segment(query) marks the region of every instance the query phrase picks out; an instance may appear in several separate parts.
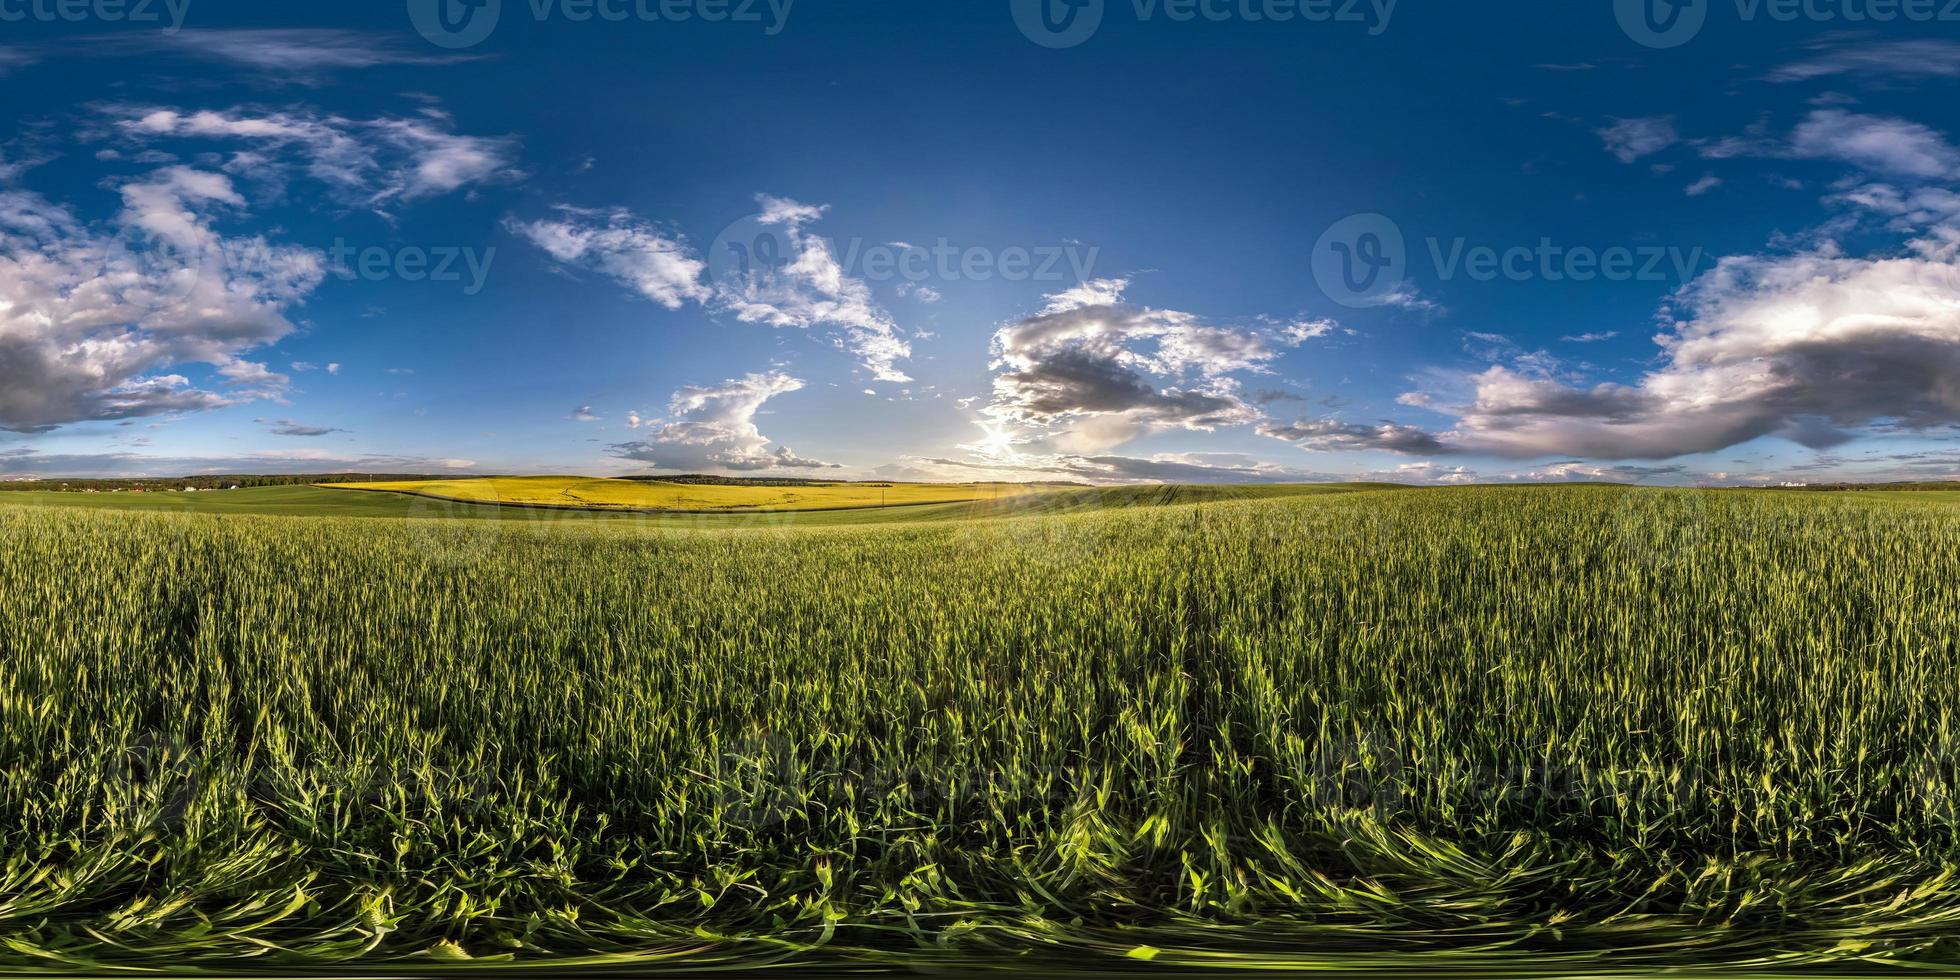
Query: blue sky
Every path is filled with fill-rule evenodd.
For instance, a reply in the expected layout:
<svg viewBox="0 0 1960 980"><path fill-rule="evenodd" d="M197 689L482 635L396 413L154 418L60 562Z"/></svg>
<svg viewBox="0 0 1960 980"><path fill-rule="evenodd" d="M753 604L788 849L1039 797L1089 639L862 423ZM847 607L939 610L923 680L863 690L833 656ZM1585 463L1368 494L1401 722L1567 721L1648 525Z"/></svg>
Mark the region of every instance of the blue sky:
<svg viewBox="0 0 1960 980"><path fill-rule="evenodd" d="M0 475L18 477L230 471L683 472L929 479L1512 481L1603 478L1657 483L1950 478L1960 475L1960 152L1955 143L1960 7L1941 0L1712 0L1494 5L1238 0L982 0L957 4L736 0L408 0L357 5L275 5L215 0L0 0Z"/></svg>

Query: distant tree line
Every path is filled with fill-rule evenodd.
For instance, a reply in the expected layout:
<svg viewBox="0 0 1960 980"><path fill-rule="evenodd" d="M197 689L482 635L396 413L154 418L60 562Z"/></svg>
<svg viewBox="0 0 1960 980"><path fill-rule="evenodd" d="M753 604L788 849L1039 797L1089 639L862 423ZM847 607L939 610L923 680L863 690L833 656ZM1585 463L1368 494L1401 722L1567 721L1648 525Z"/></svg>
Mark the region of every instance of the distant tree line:
<svg viewBox="0 0 1960 980"><path fill-rule="evenodd" d="M788 487L803 487L854 482L839 480L825 480L783 477L734 477L699 474L685 474L676 476L651 475L627 476L622 479L637 482L651 482L686 485Z"/></svg>
<svg viewBox="0 0 1960 980"><path fill-rule="evenodd" d="M1811 491L1949 491L1960 490L1960 482L1950 481L1923 481L1921 482L1906 482L1869 484L1847 483L1811 484L1799 487L1789 487L1784 489Z"/></svg>

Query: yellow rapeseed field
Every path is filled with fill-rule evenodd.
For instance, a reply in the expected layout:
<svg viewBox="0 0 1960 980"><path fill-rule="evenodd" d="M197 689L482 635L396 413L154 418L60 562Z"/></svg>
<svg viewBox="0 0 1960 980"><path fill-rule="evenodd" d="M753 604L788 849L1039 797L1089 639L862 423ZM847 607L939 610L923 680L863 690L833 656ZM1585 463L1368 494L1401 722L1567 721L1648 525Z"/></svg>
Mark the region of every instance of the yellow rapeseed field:
<svg viewBox="0 0 1960 980"><path fill-rule="evenodd" d="M349 489L410 493L437 498L482 503L585 508L703 512L752 511L801 511L1002 500L1059 489L1053 485L986 483L952 484L881 483L830 483L787 486L737 485L701 485L569 476L538 476L341 485Z"/></svg>

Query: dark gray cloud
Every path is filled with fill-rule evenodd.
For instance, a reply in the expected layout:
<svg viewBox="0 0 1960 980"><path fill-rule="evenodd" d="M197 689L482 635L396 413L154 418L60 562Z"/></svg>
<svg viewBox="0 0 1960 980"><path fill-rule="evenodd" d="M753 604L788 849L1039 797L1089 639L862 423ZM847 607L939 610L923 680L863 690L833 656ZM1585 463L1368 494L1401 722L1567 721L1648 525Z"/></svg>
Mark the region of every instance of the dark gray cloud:
<svg viewBox="0 0 1960 980"><path fill-rule="evenodd" d="M1292 443L1304 449L1315 451L1354 451L1383 450L1408 455L1432 456L1449 454L1456 451L1432 434L1413 426L1385 423L1375 426L1345 423L1335 420L1301 421L1289 424L1267 423L1258 429L1262 435Z"/></svg>
<svg viewBox="0 0 1960 980"><path fill-rule="evenodd" d="M254 421L260 424L269 426L273 434L291 437L318 437L348 431L343 429L309 425L288 419L269 420L261 418Z"/></svg>
<svg viewBox="0 0 1960 980"><path fill-rule="evenodd" d="M994 396L986 412L999 426L1043 429L1070 427L1052 443L1069 451L1101 451L1154 429L1207 430L1259 421L1263 413L1239 394L1241 374L1266 374L1287 349L1334 334L1339 327L1331 321L1263 322L1257 327L1229 327L1206 323L1193 314L1132 306L1122 301L1127 279L1092 280L1053 296L1040 312L1000 328L993 339Z"/></svg>

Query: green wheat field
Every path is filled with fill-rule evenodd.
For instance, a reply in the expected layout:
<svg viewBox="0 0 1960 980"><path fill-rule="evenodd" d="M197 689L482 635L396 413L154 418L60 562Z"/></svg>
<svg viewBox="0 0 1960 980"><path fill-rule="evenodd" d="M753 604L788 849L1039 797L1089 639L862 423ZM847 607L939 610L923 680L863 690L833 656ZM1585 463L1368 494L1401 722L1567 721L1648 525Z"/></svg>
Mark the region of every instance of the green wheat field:
<svg viewBox="0 0 1960 980"><path fill-rule="evenodd" d="M935 970L1056 967L1113 974L1234 968L1588 974L1669 970L1714 975L1960 965L1960 495L1555 488L1149 488L854 512L669 517L505 512L396 495L298 487L199 495L0 495L0 966L10 970L249 972L807 968Z"/></svg>

